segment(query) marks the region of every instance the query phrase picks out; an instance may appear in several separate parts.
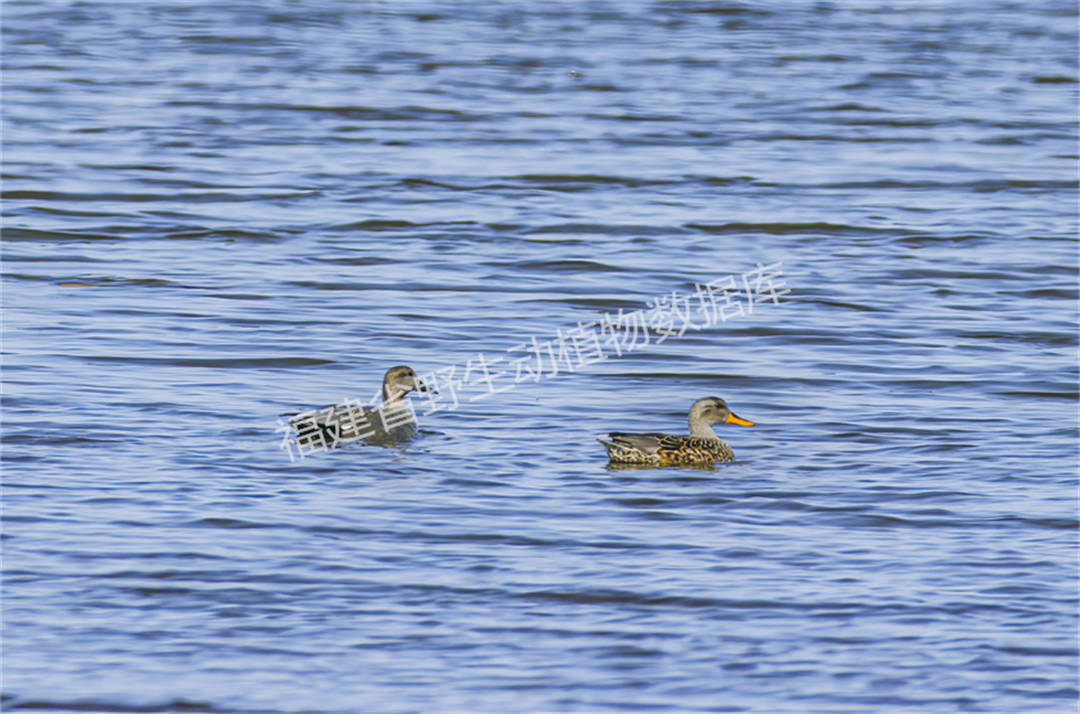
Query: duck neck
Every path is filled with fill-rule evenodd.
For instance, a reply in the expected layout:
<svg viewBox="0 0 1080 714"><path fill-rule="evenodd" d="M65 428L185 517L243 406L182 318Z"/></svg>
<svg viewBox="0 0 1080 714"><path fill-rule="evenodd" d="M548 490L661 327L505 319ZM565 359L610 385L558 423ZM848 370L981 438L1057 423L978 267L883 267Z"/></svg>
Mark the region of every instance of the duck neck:
<svg viewBox="0 0 1080 714"><path fill-rule="evenodd" d="M382 389L383 407L395 407L401 402L404 391L399 388L394 388L388 383L384 383Z"/></svg>
<svg viewBox="0 0 1080 714"><path fill-rule="evenodd" d="M699 438L718 439L711 425L700 419L689 418L690 435Z"/></svg>

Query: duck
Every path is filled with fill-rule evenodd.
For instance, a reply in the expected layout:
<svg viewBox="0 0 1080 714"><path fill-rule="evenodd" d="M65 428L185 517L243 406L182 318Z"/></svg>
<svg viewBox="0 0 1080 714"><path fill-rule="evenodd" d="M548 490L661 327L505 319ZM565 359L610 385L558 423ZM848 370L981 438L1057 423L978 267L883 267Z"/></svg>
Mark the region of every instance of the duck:
<svg viewBox="0 0 1080 714"><path fill-rule="evenodd" d="M631 464L657 466L693 465L710 465L716 462L729 462L734 460L734 453L730 446L715 435L713 424L728 423L743 426L754 426L754 422L736 416L723 399L715 396L698 398L691 406L688 417L690 435L678 435L659 433L631 433L615 432L607 434L607 439L597 439L606 449L610 462L614 464Z"/></svg>
<svg viewBox="0 0 1080 714"><path fill-rule="evenodd" d="M412 439L416 431L415 414L403 398L408 392L437 393L420 379L412 368L406 365L397 365L388 369L384 376L381 391L382 400L380 406L376 409L349 402L304 412L290 417L289 424L296 432L296 444L302 450L312 451L321 448L332 448L347 442L360 440L383 446L393 446Z"/></svg>

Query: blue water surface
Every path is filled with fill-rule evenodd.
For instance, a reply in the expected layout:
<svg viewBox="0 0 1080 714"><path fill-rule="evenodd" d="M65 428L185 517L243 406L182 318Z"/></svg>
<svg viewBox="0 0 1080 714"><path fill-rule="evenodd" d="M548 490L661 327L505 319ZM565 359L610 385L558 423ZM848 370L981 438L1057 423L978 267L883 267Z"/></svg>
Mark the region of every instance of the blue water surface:
<svg viewBox="0 0 1080 714"><path fill-rule="evenodd" d="M3 4L3 707L5 711L212 712L1076 712L1077 701L1077 15L1074 3L646 0L565 2L158 2L11 0ZM440 389L413 399L421 434L408 445L296 453L279 415L375 396L387 367L408 363ZM611 469L596 436L611 430L684 431L691 401L717 394L756 427L719 427L738 459L711 469ZM647 320L634 343L613 343L603 324Z"/></svg>

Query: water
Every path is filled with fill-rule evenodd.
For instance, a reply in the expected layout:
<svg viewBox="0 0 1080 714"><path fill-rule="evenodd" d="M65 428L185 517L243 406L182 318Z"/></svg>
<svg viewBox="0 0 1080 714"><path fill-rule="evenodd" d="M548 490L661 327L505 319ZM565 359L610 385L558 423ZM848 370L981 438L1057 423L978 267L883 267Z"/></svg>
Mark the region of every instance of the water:
<svg viewBox="0 0 1080 714"><path fill-rule="evenodd" d="M406 712L667 711L1075 712L1077 700L1076 12L1062 2L528 2L509 4L406 2L125 3L4 2L4 709L9 711ZM373 395L386 368L401 362L440 375L523 354L509 350L706 283L778 263L788 294L729 320L602 360L484 397L477 385L442 392L441 412L417 399L421 434L407 449L355 446L290 461L276 429L279 414ZM713 469L610 470L595 436L609 430L682 430L690 402L715 393L758 426L722 428L739 460Z"/></svg>

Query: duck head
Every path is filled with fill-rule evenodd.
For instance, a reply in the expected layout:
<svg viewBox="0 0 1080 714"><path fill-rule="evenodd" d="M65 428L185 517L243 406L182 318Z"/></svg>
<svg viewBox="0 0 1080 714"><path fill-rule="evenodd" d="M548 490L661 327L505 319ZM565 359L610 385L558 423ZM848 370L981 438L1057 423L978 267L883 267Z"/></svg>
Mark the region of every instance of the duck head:
<svg viewBox="0 0 1080 714"><path fill-rule="evenodd" d="M414 390L420 392L435 392L423 383L412 368L404 365L398 365L390 368L386 373L383 381L382 394L384 403L400 400L407 393Z"/></svg>
<svg viewBox="0 0 1080 714"><path fill-rule="evenodd" d="M753 426L754 422L739 417L734 414L723 399L713 396L701 398L695 401L689 412L689 420L690 432L692 436L707 438L717 438L711 426L721 423L729 423L744 426Z"/></svg>

